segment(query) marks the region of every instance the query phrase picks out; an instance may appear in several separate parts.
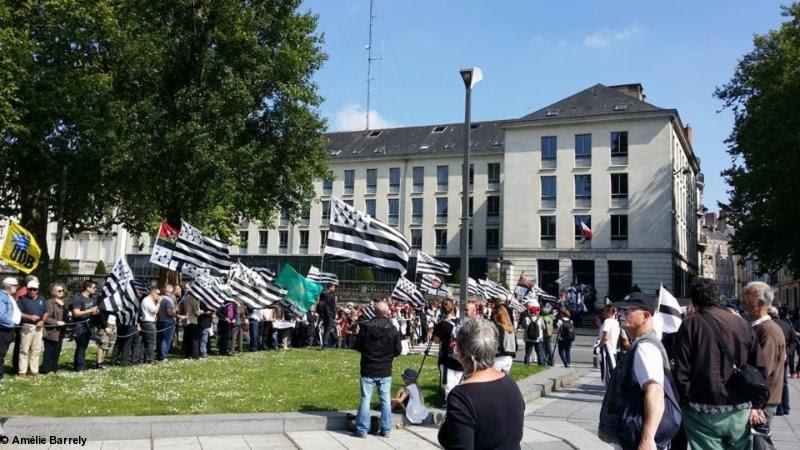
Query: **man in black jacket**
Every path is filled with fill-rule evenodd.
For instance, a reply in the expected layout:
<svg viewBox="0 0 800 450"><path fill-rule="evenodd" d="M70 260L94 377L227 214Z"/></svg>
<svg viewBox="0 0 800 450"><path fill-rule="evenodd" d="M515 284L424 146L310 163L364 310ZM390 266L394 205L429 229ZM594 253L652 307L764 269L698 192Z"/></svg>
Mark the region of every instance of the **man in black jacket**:
<svg viewBox="0 0 800 450"><path fill-rule="evenodd" d="M320 339L320 351L327 347L333 347L333 342L331 338L332 331L336 325L336 298L335 293L336 289L336 285L332 284L328 284L326 290L320 295L317 307L317 313L319 313L321 334Z"/></svg>
<svg viewBox="0 0 800 450"><path fill-rule="evenodd" d="M377 385L381 409L381 436L388 437L392 430L391 399L392 363L394 358L400 355L402 348L400 335L388 318L390 313L388 305L383 301L375 303L374 309L376 315L373 319L361 324L359 333L354 348L361 353L360 369L361 379L361 399L357 417L357 427L355 435L359 437L365 437L369 429L370 421L369 409L374 385Z"/></svg>

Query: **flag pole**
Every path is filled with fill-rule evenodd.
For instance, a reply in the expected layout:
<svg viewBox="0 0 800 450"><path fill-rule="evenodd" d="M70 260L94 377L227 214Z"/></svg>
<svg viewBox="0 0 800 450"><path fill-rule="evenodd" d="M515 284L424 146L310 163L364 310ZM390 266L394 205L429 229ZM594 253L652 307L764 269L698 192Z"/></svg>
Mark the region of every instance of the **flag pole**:
<svg viewBox="0 0 800 450"><path fill-rule="evenodd" d="M323 250L321 253L320 260L321 258L320 265L320 273L324 272L323 271L324 265L324 260L325 250L327 245L328 235L330 232L330 226L329 228L325 234L325 240L323 246Z"/></svg>

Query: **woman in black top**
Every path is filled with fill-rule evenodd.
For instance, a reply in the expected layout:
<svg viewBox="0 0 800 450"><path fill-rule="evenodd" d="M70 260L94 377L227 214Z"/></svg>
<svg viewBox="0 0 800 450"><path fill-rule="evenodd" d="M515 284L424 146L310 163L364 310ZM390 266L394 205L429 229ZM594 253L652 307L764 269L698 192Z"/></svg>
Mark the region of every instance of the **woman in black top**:
<svg viewBox="0 0 800 450"><path fill-rule="evenodd" d="M459 352L459 359L467 375L466 380L452 390L448 396L446 418L438 433L438 441L446 449L519 449L523 434L523 420L525 404L518 386L510 377L492 367L498 346L498 335L496 327L491 323L482 319L467 319L459 331L456 339Z"/></svg>

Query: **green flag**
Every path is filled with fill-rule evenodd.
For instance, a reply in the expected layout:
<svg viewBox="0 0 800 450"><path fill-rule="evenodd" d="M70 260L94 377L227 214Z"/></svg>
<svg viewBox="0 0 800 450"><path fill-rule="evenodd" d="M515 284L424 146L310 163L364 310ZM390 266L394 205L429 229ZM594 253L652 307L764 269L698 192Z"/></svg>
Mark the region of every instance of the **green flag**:
<svg viewBox="0 0 800 450"><path fill-rule="evenodd" d="M315 303L323 288L319 283L309 280L297 272L289 265L285 264L280 273L274 282L287 291L285 299L303 312L307 312L311 306Z"/></svg>

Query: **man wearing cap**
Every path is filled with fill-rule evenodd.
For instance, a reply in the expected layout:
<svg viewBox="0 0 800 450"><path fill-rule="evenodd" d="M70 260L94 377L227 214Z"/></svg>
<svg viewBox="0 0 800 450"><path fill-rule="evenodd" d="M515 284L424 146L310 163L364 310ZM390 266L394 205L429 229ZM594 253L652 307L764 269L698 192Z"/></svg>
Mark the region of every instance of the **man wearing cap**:
<svg viewBox="0 0 800 450"><path fill-rule="evenodd" d="M83 283L82 291L70 304L70 308L72 312L72 318L75 323L72 333L76 346L74 357L74 371L79 372L85 371L85 354L91 339L92 330L92 326L91 322L99 315L100 311L94 296L97 290L97 286L95 282L88 280Z"/></svg>
<svg viewBox="0 0 800 450"><path fill-rule="evenodd" d="M401 376L404 386L399 389L391 402L393 409L403 405L405 413L404 416L409 423L417 425L422 424L429 414L428 410L425 408L421 393L417 384L418 372L410 368L406 368Z"/></svg>
<svg viewBox="0 0 800 450"><path fill-rule="evenodd" d="M365 437L369 429L370 423L370 404L374 386L377 384L381 410L381 436L388 437L392 429L391 400L391 387L392 363L394 358L400 355L402 348L400 335L389 319L390 311L386 302L376 302L374 309L377 316L361 325L354 349L361 353L360 368L361 401L357 416L357 428L355 433L356 437Z"/></svg>
<svg viewBox="0 0 800 450"><path fill-rule="evenodd" d="M764 370L764 363L755 336L747 322L719 306L720 292L716 281L706 278L700 278L692 284L690 292L694 313L683 320L675 342L675 381L683 407L683 423L688 442L692 448L715 449L738 449L749 448L751 444L751 435L749 427L750 403L740 392L729 390L726 382L733 376L734 366L741 367L747 364ZM738 360L730 361L718 344L718 339Z"/></svg>
<svg viewBox="0 0 800 450"><path fill-rule="evenodd" d="M12 277L7 277L2 282L2 290L0 290L0 380L2 380L4 371L5 357L11 342L14 336L15 317L16 304L14 298L18 285L18 281Z"/></svg>
<svg viewBox="0 0 800 450"><path fill-rule="evenodd" d="M42 348L43 328L48 315L46 301L39 294L39 280L31 280L26 284L27 290L26 294L17 301L21 314L20 345L20 353L19 366L17 375L21 377L27 376L29 368L31 375L39 375L39 358Z"/></svg>
<svg viewBox="0 0 800 450"><path fill-rule="evenodd" d="M620 361L615 376L620 380L608 388L614 396L623 407L622 411L640 411L642 424L641 429L624 426L616 426L616 440L624 448L668 448L671 440L678 431L679 423L671 422L663 425L673 424L666 433L662 426L662 419L673 420L673 415L665 415L665 407L667 400L673 405L669 411L674 412L677 407L677 398L669 374L669 364L665 350L653 328L653 316L658 307L658 299L639 292L633 292L622 301L614 304L620 313L621 324L634 340L629 350ZM601 411L601 425L604 418ZM621 416L620 420L628 418Z"/></svg>

